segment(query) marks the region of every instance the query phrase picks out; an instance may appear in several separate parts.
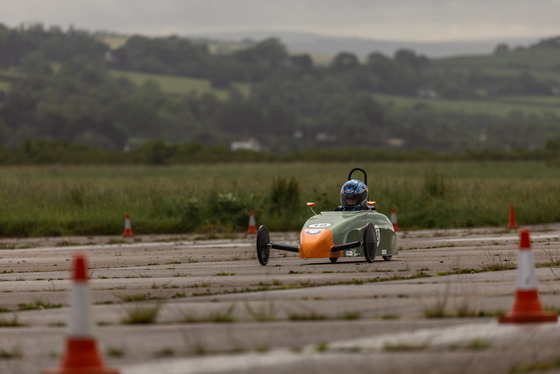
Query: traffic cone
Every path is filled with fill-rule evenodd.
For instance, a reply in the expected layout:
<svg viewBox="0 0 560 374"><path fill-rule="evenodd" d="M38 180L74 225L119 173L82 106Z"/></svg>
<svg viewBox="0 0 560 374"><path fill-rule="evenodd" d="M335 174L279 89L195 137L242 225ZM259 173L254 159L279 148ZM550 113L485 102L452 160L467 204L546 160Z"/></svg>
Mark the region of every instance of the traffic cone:
<svg viewBox="0 0 560 374"><path fill-rule="evenodd" d="M133 237L134 235L134 234L131 229L130 217L128 213L126 214L125 225L125 229L122 235L124 237Z"/></svg>
<svg viewBox="0 0 560 374"><path fill-rule="evenodd" d="M515 302L510 313L499 317L499 323L522 323L545 322L556 322L558 317L556 313L545 313L541 305L537 289L537 284L534 266L534 263L529 235L529 230L522 230L520 233L520 246L518 255L517 286Z"/></svg>
<svg viewBox="0 0 560 374"><path fill-rule="evenodd" d="M392 208L391 213L391 221L395 232L396 231L401 231L399 227L398 228L397 219L396 209L394 208Z"/></svg>
<svg viewBox="0 0 560 374"><path fill-rule="evenodd" d="M249 224L248 230L247 230L246 234L257 234L256 222L255 221L254 212L252 211L250 211Z"/></svg>
<svg viewBox="0 0 560 374"><path fill-rule="evenodd" d="M105 367L97 348L97 343L92 333L93 327L90 310L91 299L91 295L88 283L86 260L84 254L75 254L73 261L73 286L70 301L70 310L69 333L66 339L66 350L62 358L60 368L48 369L43 371L43 374L119 374L118 370Z"/></svg>
<svg viewBox="0 0 560 374"><path fill-rule="evenodd" d="M515 229L518 227L516 223L514 209L513 205L510 205L510 212L509 219L509 223L507 227L509 229Z"/></svg>

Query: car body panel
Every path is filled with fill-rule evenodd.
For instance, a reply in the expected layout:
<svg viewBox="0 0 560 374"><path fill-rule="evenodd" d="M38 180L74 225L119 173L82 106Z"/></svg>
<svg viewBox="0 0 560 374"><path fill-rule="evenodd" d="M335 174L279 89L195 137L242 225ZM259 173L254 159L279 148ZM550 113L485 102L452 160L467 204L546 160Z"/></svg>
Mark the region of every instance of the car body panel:
<svg viewBox="0 0 560 374"><path fill-rule="evenodd" d="M335 244L331 230L320 228L308 228L302 230L300 234L300 241L299 252L300 258L318 258L337 257L341 257L340 252L331 252L331 249Z"/></svg>
<svg viewBox="0 0 560 374"><path fill-rule="evenodd" d="M299 250L300 258L350 257L363 256L363 250L361 246L336 252L331 252L332 246L356 242L362 240L365 226L370 223L374 226L377 236L377 247L376 256L391 256L399 254L396 245L396 235L391 222L386 216L374 210L363 210L361 211L324 211L309 218L303 226L300 235L300 245Z"/></svg>

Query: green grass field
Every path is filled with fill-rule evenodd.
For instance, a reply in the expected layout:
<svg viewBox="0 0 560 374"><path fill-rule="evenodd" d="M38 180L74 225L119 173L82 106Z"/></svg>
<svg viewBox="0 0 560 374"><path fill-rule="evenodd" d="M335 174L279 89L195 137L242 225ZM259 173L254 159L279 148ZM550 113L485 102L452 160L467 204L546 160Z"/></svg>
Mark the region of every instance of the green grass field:
<svg viewBox="0 0 560 374"><path fill-rule="evenodd" d="M10 89L12 85L12 81L15 79L23 79L25 76L25 74L18 70L13 68L5 69L7 68L0 68L0 90L3 91L8 92Z"/></svg>
<svg viewBox="0 0 560 374"><path fill-rule="evenodd" d="M445 100L434 98L406 97L387 95L374 95L374 98L384 104L392 103L392 109L397 111L407 108L411 108L419 103L428 105L438 112L461 112L467 114L486 114L504 117L508 115L513 111L521 111L527 115L535 114L542 115L548 112L560 117L560 97L515 96L509 96L496 98L485 100Z"/></svg>
<svg viewBox="0 0 560 374"><path fill-rule="evenodd" d="M470 69L474 69L485 70L489 68L524 68L547 69L555 68L560 58L560 50L557 48L543 48L529 49L526 48L522 49L517 49L504 54L459 56L439 59L434 60L434 67L449 67L458 68L462 67Z"/></svg>
<svg viewBox="0 0 560 374"><path fill-rule="evenodd" d="M399 226L408 229L464 227L507 226L510 204L515 206L518 224L560 222L560 168L551 168L539 162L503 162L380 163L362 162L357 164L290 163L232 164L154 167L144 166L68 167L58 166L36 167L2 167L0 185L0 236L118 235L123 231L125 214L130 212L134 233L241 232L247 228L249 210L255 210L257 224L266 224L272 230L298 230L310 214L305 201L316 201L318 210L332 210L338 203L339 190L351 167L358 166L366 168L371 199L377 201L378 210L389 216L392 207L398 210ZM290 180L294 182L298 202L294 205L278 185Z"/></svg>
<svg viewBox="0 0 560 374"><path fill-rule="evenodd" d="M461 112L467 114L489 114L503 117L508 115L513 111L523 111L526 115L552 113L560 117L560 97L517 96L493 98L485 100L454 100L398 96L377 94L373 97L384 104L392 103L393 111L412 107L420 103L429 105L439 112ZM111 74L115 77L125 77L135 84L140 86L149 81L155 82L163 92L168 93L185 94L194 92L198 94L212 93L222 100L226 100L228 96L228 90L212 88L208 80L182 77L132 72L112 71ZM513 75L519 74L519 68L513 67L501 66L502 62L489 62L500 56L473 56L471 57L454 58L449 60L456 64L458 69L470 70L481 64L486 72L496 75L508 74ZM25 74L15 69L0 69L0 90L9 91L12 82L1 78L6 77L12 79L25 78ZM560 74L549 71L541 71L537 69L531 71L543 78L560 81ZM232 86L247 97L251 89L251 84L233 83ZM441 66L445 66L446 62L435 63ZM57 64L53 64L55 72L58 68Z"/></svg>
<svg viewBox="0 0 560 374"><path fill-rule="evenodd" d="M0 80L0 90L6 92L10 90L11 86L12 85L8 82Z"/></svg>
<svg viewBox="0 0 560 374"><path fill-rule="evenodd" d="M187 93L195 92L199 94L212 93L221 99L227 99L228 95L227 90L212 88L208 80L183 77L152 74L134 72L112 71L112 75L115 77L125 77L137 85L140 86L149 81L155 82L163 92L168 93L189 94ZM249 94L250 86L249 84L234 83L231 85L245 96Z"/></svg>

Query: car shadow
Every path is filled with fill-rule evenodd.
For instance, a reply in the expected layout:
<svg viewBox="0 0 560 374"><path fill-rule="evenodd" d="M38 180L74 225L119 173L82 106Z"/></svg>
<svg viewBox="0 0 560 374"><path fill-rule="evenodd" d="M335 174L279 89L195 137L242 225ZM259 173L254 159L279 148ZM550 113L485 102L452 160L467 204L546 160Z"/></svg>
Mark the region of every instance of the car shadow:
<svg viewBox="0 0 560 374"><path fill-rule="evenodd" d="M324 262L320 262L306 263L300 264L300 266L308 266L327 265L331 265L350 264L360 264L358 263L368 264L368 262L364 260L357 260L355 261L338 261L335 263L333 263L329 261ZM382 259L378 260L376 259L372 262L375 263L382 262L386 262L386 261Z"/></svg>

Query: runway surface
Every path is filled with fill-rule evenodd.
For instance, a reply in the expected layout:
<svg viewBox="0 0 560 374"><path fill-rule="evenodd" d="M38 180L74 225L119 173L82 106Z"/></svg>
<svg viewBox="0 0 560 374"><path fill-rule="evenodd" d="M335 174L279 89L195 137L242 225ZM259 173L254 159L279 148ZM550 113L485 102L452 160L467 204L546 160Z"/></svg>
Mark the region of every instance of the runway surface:
<svg viewBox="0 0 560 374"><path fill-rule="evenodd" d="M547 365L548 373L560 372L560 329L558 323L520 325L498 324L498 315L509 311L514 303L519 235L517 231L500 229L473 229L469 230L431 230L398 232L399 255L387 262L379 258L373 264L361 259L341 259L333 265L328 259L302 260L294 253L273 251L268 266L259 266L254 246L255 236L239 235L208 240L196 236L76 237L68 238L0 239L0 323L0 373L38 373L47 368L57 367L64 352L69 312L69 295L73 285L70 276L71 259L78 251L88 258L95 337L106 365L117 368L124 374L165 373L361 373L365 372L388 373L505 373L538 365ZM530 228L539 295L543 307L556 313L560 308L560 225L553 224ZM298 233L274 233L270 235L274 242L297 245ZM157 317L149 324L125 323L136 314L151 312Z"/></svg>

